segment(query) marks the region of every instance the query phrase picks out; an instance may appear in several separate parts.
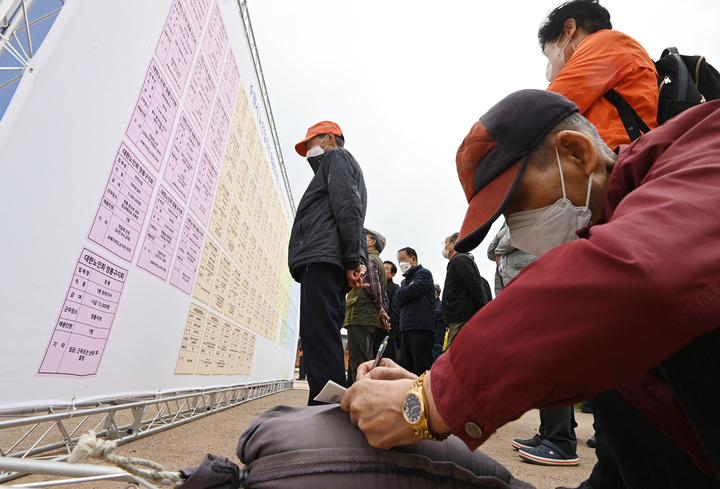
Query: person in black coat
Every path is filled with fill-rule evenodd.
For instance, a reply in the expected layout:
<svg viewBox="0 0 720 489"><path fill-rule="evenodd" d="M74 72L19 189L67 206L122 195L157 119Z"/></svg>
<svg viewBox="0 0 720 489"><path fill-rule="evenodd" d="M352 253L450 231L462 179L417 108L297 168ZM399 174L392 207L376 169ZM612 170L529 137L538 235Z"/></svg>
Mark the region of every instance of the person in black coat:
<svg viewBox="0 0 720 489"><path fill-rule="evenodd" d="M443 250L443 256L449 260L447 268L442 305L445 324L448 328L448 347L467 321L486 304L492 299L489 283L480 274L478 268L471 254L467 253L459 253L455 251L454 245L458 238L459 232L445 238L445 246Z"/></svg>
<svg viewBox="0 0 720 489"><path fill-rule="evenodd" d="M309 128L306 137L294 147L300 156L306 156L314 175L298 206L291 233L288 252L288 265L293 278L301 284L300 313L300 334L302 338L309 385L309 405L318 404L314 399L329 380L345 386L346 381L343 346L340 332L345 316L345 294L353 287L362 287L367 261L367 248L364 226L367 201L367 194L362 171L356 160L344 147L344 137L339 126L333 122L323 121Z"/></svg>
<svg viewBox="0 0 720 489"><path fill-rule="evenodd" d="M400 286L394 293L394 301L398 305L400 313L401 357L401 366L411 372L420 375L432 366L432 348L435 331L435 299L434 282L431 272L418 263L417 254L414 249L407 247L398 251L398 259L401 271L405 277Z"/></svg>

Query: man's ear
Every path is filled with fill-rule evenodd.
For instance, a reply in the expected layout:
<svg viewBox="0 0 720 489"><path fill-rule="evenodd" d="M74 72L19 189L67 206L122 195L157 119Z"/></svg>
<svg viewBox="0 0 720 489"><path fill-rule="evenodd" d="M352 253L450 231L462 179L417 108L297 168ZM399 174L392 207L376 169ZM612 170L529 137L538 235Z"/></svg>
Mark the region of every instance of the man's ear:
<svg viewBox="0 0 720 489"><path fill-rule="evenodd" d="M563 27L563 33L567 35L571 40L577 29L577 25L575 19L571 18L565 20Z"/></svg>
<svg viewBox="0 0 720 489"><path fill-rule="evenodd" d="M571 130L565 130L558 133L555 138L556 146L562 159L569 161L577 165L588 176L594 172L598 164L598 155L594 144L591 138L580 132Z"/></svg>

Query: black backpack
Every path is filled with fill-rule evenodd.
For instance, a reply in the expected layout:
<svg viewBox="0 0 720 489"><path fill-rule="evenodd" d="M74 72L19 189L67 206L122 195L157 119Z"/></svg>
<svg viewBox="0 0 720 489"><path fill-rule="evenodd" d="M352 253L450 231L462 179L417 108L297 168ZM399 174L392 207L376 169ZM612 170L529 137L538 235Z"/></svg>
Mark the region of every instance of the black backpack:
<svg viewBox="0 0 720 489"><path fill-rule="evenodd" d="M680 55L674 46L663 51L662 56L655 64L659 77L659 105L657 122L661 124L683 111L691 107L703 102L720 98L720 73L701 56Z"/></svg>
<svg viewBox="0 0 720 489"><path fill-rule="evenodd" d="M657 123L661 124L687 109L706 101L720 99L720 73L701 56L680 55L676 47L671 47L664 50L660 59L654 63L658 72L659 94ZM626 101L615 90L611 89L603 96L615 106L629 136L632 142L650 129Z"/></svg>

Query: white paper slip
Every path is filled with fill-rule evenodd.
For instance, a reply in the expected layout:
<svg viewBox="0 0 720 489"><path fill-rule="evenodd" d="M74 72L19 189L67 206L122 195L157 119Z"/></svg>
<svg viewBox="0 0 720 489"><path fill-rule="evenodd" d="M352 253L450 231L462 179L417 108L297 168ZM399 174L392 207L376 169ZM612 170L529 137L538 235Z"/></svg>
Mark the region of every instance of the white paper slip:
<svg viewBox="0 0 720 489"><path fill-rule="evenodd" d="M346 388L341 386L333 381L329 380L318 395L313 399L316 401L330 403L340 403L345 392Z"/></svg>

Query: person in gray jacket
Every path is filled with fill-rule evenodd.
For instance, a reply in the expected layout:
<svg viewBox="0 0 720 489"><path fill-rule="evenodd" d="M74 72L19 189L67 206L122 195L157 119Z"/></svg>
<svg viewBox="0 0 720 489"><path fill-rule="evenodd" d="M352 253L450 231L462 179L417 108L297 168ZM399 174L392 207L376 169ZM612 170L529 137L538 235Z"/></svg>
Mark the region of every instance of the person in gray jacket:
<svg viewBox="0 0 720 489"><path fill-rule="evenodd" d="M533 261L537 259L537 257L512 246L508 225L504 224L489 246L487 251L487 255L490 260L496 262L496 270L494 287L496 296L517 274Z"/></svg>
<svg viewBox="0 0 720 489"><path fill-rule="evenodd" d="M574 428L577 426L574 416L573 406L565 406L556 408L540 410L540 424L537 435L530 439L514 439L512 445L514 449L524 451L531 450L537 450L544 440L548 440L568 453L568 459L548 460L540 462L535 459L535 463L546 465L576 465L579 460L576 454L577 440ZM537 257L512 246L508 225L504 224L489 246L487 253L489 259L496 262L495 290L496 295L518 274L527 266L534 261Z"/></svg>
<svg viewBox="0 0 720 489"><path fill-rule="evenodd" d="M300 335L302 339L309 386L309 405L319 404L313 399L330 379L343 387L346 383L343 344L340 332L345 315L345 296L352 287L364 288L369 285L363 283L368 256L364 224L367 201L367 194L362 171L356 160L344 147L344 137L339 126L332 121L323 121L309 128L306 137L295 146L297 153L307 158L314 175L298 206L291 233L288 252L289 269L294 279L301 284L300 313Z"/></svg>

